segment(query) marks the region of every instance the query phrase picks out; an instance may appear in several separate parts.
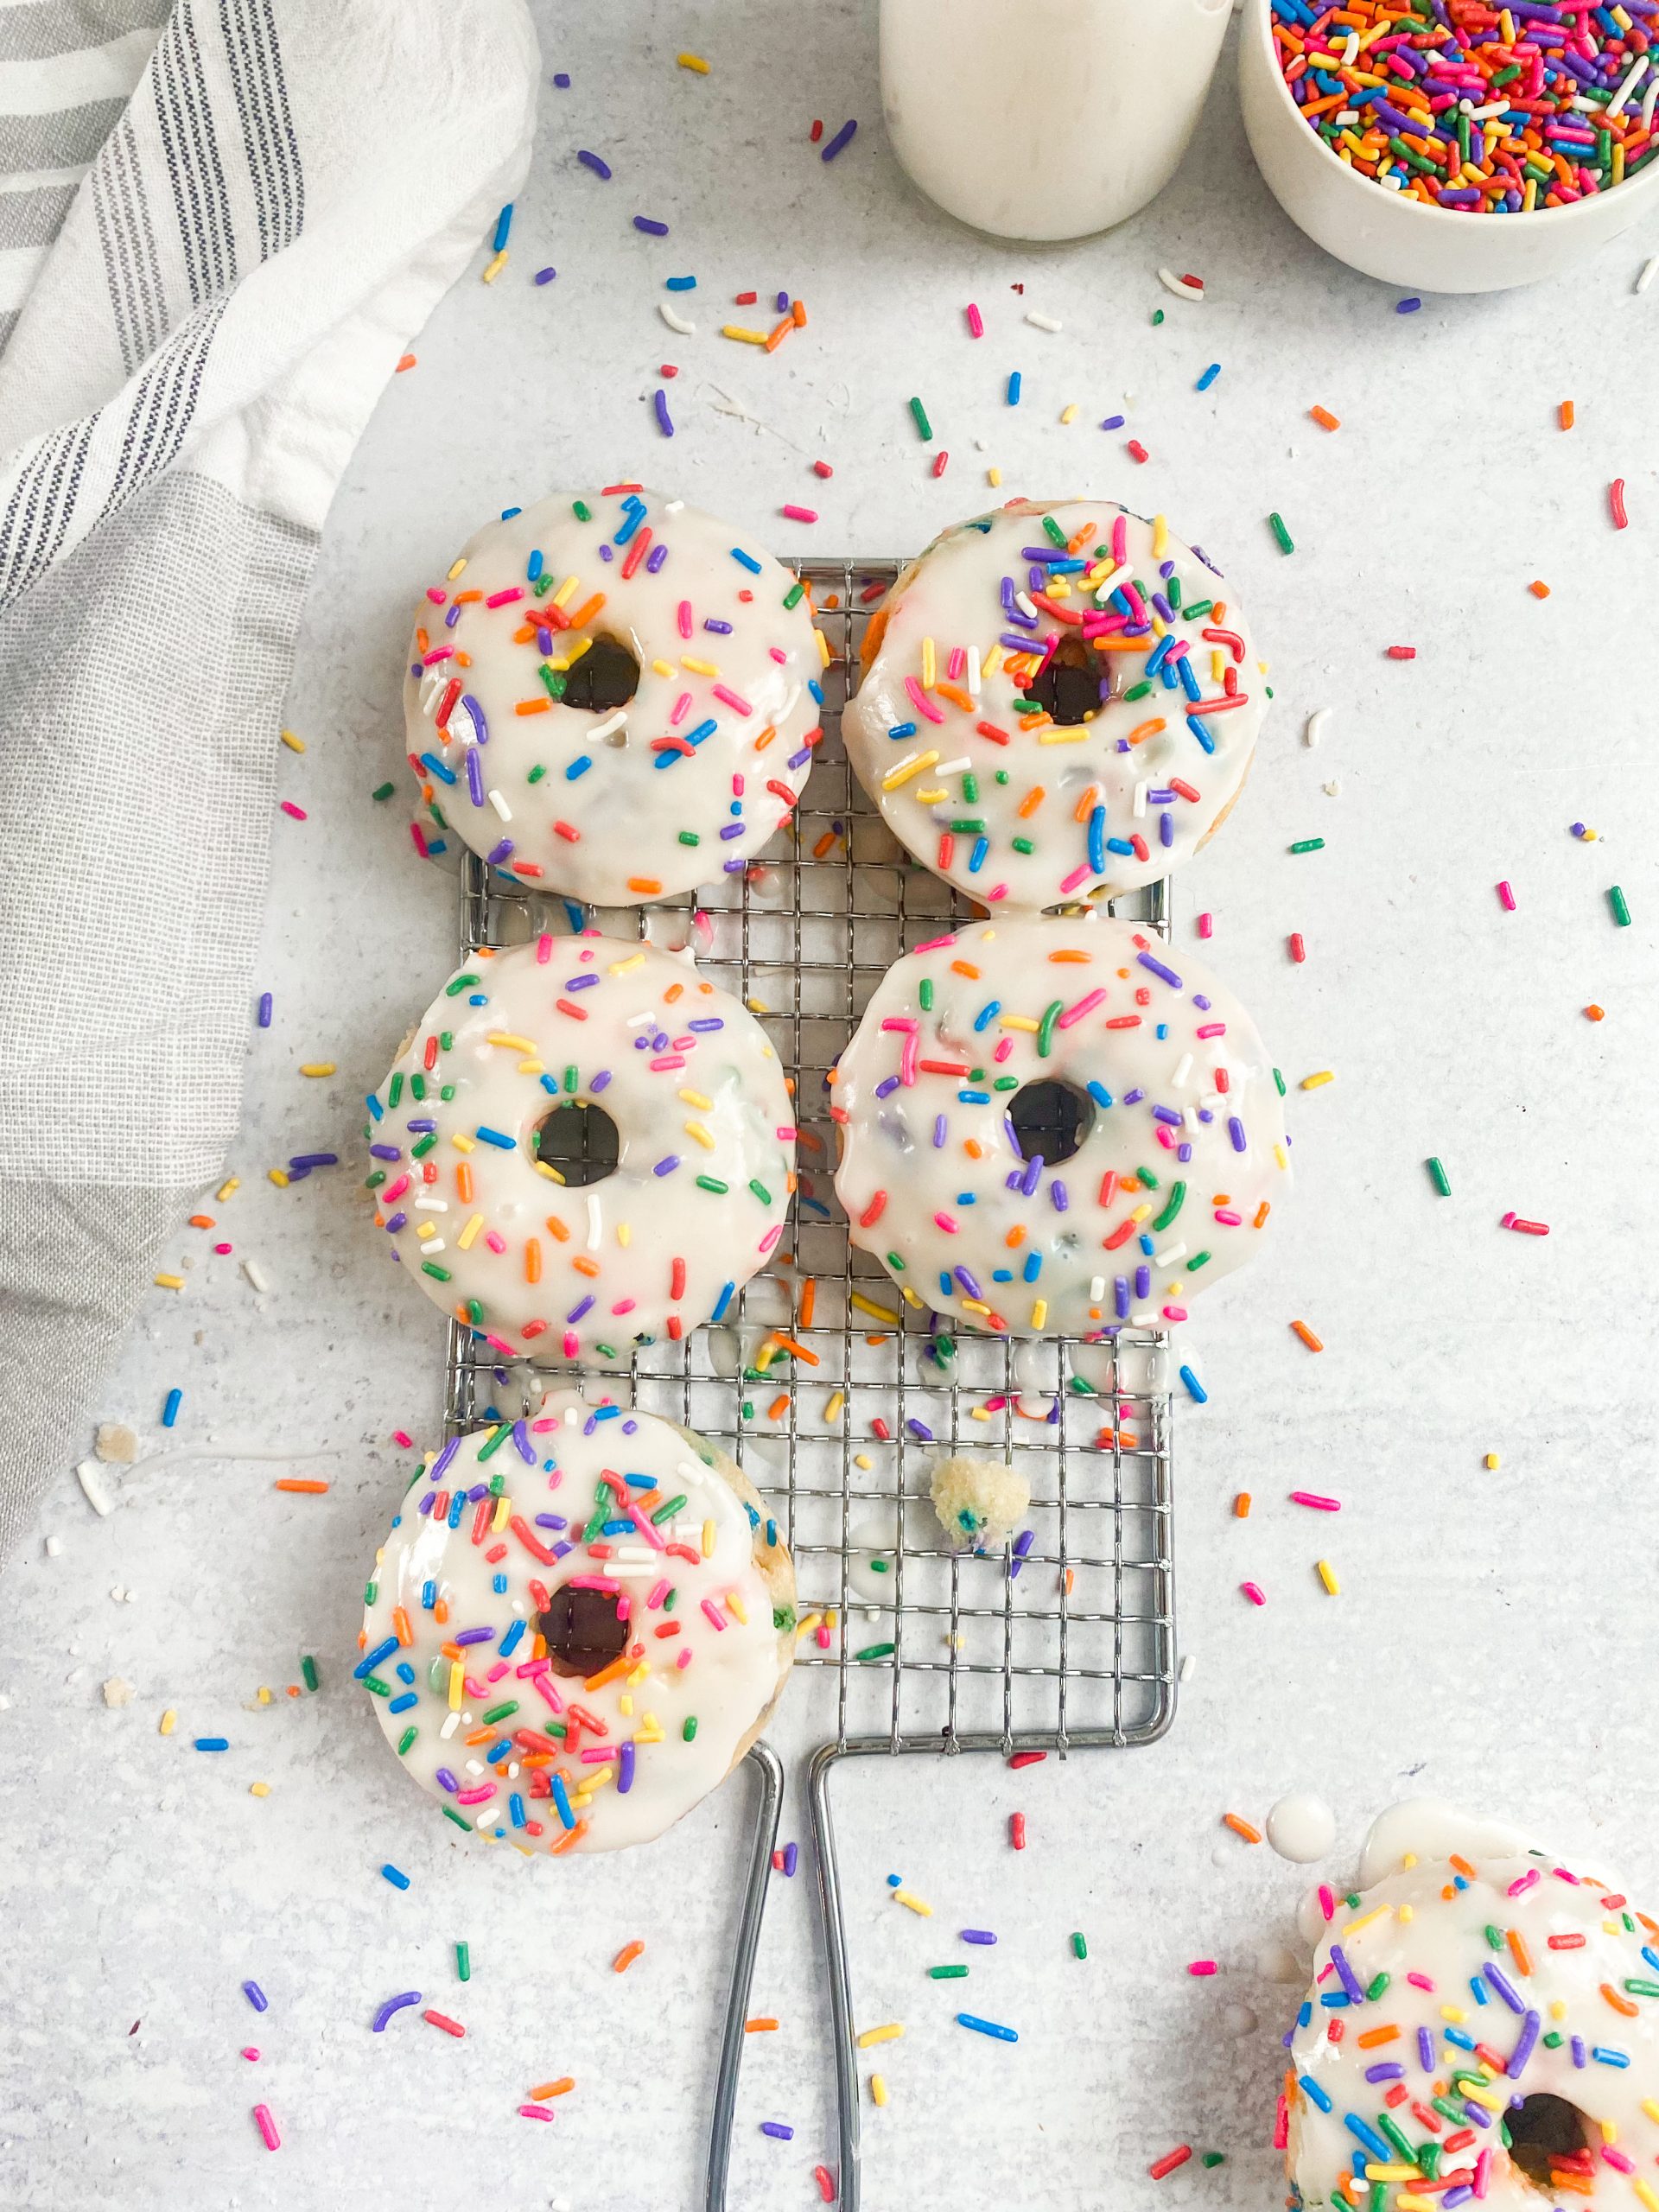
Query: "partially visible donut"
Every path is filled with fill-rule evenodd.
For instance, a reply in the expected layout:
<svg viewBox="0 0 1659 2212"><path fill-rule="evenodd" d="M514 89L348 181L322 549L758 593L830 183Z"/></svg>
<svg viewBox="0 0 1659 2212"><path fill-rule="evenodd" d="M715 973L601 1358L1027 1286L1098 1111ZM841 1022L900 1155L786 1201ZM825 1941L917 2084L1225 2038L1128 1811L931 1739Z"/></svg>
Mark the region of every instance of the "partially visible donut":
<svg viewBox="0 0 1659 2212"><path fill-rule="evenodd" d="M430 1007L369 1104L376 1217L416 1286L506 1357L604 1359L638 1338L673 1338L724 1311L776 1245L793 1191L794 1115L784 1072L760 1024L739 1001L699 976L689 955L592 934L538 939L504 953L476 952Z"/></svg>
<svg viewBox="0 0 1659 2212"><path fill-rule="evenodd" d="M672 896L743 869L792 810L819 738L823 654L802 584L731 524L635 486L550 496L476 532L417 607L404 692L410 763L437 821L513 879L594 904L623 905Z"/></svg>
<svg viewBox="0 0 1659 2212"><path fill-rule="evenodd" d="M382 1730L405 1768L465 1831L550 1854L611 1850L655 1838L703 1798L745 1754L768 1719L792 1666L796 1603L792 1562L764 1504L734 1463L669 1421L559 1391L546 1397L535 1418L477 1432L445 1446L407 1493L371 1576L356 1677L367 1684Z"/></svg>
<svg viewBox="0 0 1659 2212"><path fill-rule="evenodd" d="M1291 2034L1278 2132L1294 2205L1310 2212L1431 2212L1471 2204L1484 2212L1542 2212L1554 2204L1659 2207L1659 1922L1635 1910L1624 1894L1542 1853L1414 1860L1355 1897L1321 1893L1326 1920L1309 1991Z"/></svg>
<svg viewBox="0 0 1659 2212"><path fill-rule="evenodd" d="M1227 583L1205 556L1171 535L1162 516L1147 520L1107 500L1020 501L944 531L896 581L866 634L864 676L841 725L849 762L896 836L925 866L980 902L1015 912L1122 893L1167 874L1205 843L1234 803L1252 758L1268 696L1250 633Z"/></svg>
<svg viewBox="0 0 1659 2212"><path fill-rule="evenodd" d="M1239 1003L1199 963L1131 924L1090 914L1076 919L1015 917L967 925L900 958L879 984L832 1079L831 1110L842 1147L835 1184L855 1243L875 1255L914 1302L986 1331L1088 1336L1128 1323L1160 1328L1185 1317L1186 1299L1249 1259L1290 1173L1279 1086L1259 1034Z"/></svg>

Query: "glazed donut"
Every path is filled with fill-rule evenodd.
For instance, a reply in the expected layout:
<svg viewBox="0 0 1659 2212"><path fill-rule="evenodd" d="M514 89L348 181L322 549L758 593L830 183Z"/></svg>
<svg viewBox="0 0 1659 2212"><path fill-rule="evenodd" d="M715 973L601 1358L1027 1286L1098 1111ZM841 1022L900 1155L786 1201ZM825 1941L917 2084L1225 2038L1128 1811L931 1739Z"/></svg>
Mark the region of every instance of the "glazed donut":
<svg viewBox="0 0 1659 2212"><path fill-rule="evenodd" d="M673 896L745 867L791 811L818 740L823 653L802 585L770 556L749 550L734 526L677 502L624 486L605 493L558 493L485 526L425 594L417 609L404 692L409 760L435 818L510 877L589 903L623 905Z"/></svg>
<svg viewBox="0 0 1659 2212"><path fill-rule="evenodd" d="M474 955L429 1007L368 1108L376 1219L418 1287L505 1355L582 1360L719 1317L777 1243L793 1189L793 1113L785 1075L761 1026L737 1000L698 976L690 956L589 934Z"/></svg>
<svg viewBox="0 0 1659 2212"><path fill-rule="evenodd" d="M1599 1879L1569 1872L1548 1853L1414 1859L1353 1897L1319 1893L1325 1920L1310 1990L1292 2033L1278 2130L1294 2205L1312 2212L1429 2212L1477 2202L1484 2212L1543 2212L1550 2203L1659 2204L1659 1926Z"/></svg>
<svg viewBox="0 0 1659 2212"><path fill-rule="evenodd" d="M569 1389L548 1395L537 1415L449 1442L410 1488L368 1584L358 1679L365 1682L383 1731L406 1769L463 1829L552 1854L613 1850L655 1838L702 1800L745 1754L767 1720L792 1665L796 1592L791 1561L764 1505L738 1467L699 1439L657 1416L585 1402Z"/></svg>
<svg viewBox="0 0 1659 2212"><path fill-rule="evenodd" d="M1124 893L1166 874L1203 845L1230 808L1246 774L1268 702L1249 628L1209 559L1171 536L1161 515L1148 522L1106 500L1052 503L1020 501L947 531L899 576L865 634L863 677L841 725L849 762L894 835L925 867L984 905L1023 912Z"/></svg>
<svg viewBox="0 0 1659 2212"><path fill-rule="evenodd" d="M855 1243L876 1255L912 1301L983 1330L1024 1334L1092 1335L1128 1323L1160 1327L1184 1318L1186 1296L1244 1263L1289 1176L1281 1096L1260 1036L1237 1001L1198 963L1133 925L1092 913L1076 919L1016 917L965 926L902 957L880 982L832 1079L831 1110L842 1147L835 1184Z"/></svg>

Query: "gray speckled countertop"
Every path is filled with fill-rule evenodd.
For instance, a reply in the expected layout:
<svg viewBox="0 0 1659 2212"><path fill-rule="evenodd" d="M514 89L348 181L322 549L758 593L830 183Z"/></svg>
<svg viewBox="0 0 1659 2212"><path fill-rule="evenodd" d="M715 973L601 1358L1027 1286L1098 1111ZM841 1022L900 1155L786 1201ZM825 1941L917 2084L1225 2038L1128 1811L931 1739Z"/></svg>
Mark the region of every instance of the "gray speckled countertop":
<svg viewBox="0 0 1659 2212"><path fill-rule="evenodd" d="M280 820L261 977L276 1017L254 1040L222 1261L192 1235L187 1291L155 1294L103 1396L156 1449L166 1390L185 1390L175 1444L330 1448L326 1497L279 1496L269 1465L208 1452L111 1481L117 1510L95 1520L71 1471L91 1439L64 1438L62 1478L0 1605L7 1994L0 2034L0 2201L29 2210L490 2203L663 2212L695 2204L749 1785L735 1782L651 1852L531 1867L455 1840L401 1782L348 1678L364 1575L410 1460L391 1434L436 1435L441 1320L385 1264L347 1166L282 1192L264 1171L297 1149L356 1150L361 1096L448 965L453 887L414 855L404 804L368 796L400 769L399 661L411 589L485 514L555 486L639 475L730 515L778 550L903 550L984 501L991 463L1012 493L1122 494L1226 554L1274 665L1279 701L1234 819L1179 884L1178 944L1211 911L1213 960L1252 1007L1289 1077L1330 1068L1336 1082L1293 1098L1300 1191L1255 1270L1218 1288L1193 1325L1211 1403L1179 1408L1177 1553L1182 1644L1195 1665L1173 1732L1155 1750L1030 1768L864 1764L839 1787L862 2021L906 2024L880 2054L892 2101L865 2114L870 2209L1141 2203L1146 2164L1179 2140L1227 2155L1165 2182L1160 2203L1260 2209L1279 2193L1268 2144L1287 1991L1263 1974L1302 1877L1218 1825L1306 1785L1337 1808L1343 1877L1371 1809L1411 1787L1497 1808L1650 1884L1655 1191L1644 1087L1656 1079L1659 805L1649 659L1659 509L1649 400L1658 291L1635 297L1640 232L1550 289L1394 312L1394 296L1324 259L1268 200L1237 125L1230 57L1186 168L1154 207L1105 239L1033 252L969 236L914 197L882 140L871 6L830 0L798 22L753 0L661 12L624 1L540 10L549 90L506 272L448 299L373 419L329 521L287 715L308 747L283 771L308 820ZM834 2133L807 1853L772 1901L754 1999L781 2029L751 2039L739 2113L734 2207L809 2206ZM969 1924L999 1931L966 1987L1019 2045L964 2036L924 1972ZM799 292L811 323L771 358L714 334L732 293ZM804 1834L799 1759L833 1725L818 1681L798 1682L773 1732L792 1772L784 1836ZM376 2005L413 1987L468 2027L456 2042L408 2014L372 2037ZM664 276L695 271L694 340L658 321ZM531 2083L575 2075L550 2126L514 2116ZM936 482L905 404L920 392L951 463ZM861 129L830 168L805 141L813 115ZM671 446L650 412L662 361L677 362ZM1139 468L1097 421L1122 408L1152 457ZM892 1913L889 1871L934 1903L931 1922ZM1161 291L1158 264L1207 278L1201 308ZM302 1651L320 1656L322 1694L289 1699ZM1605 486L1627 477L1631 528L1611 531ZM248 2115L263 2098L286 2138L269 2157ZM1342 1497L1331 1520L1286 1503L1303 1486ZM1505 1211L1549 1222L1548 1240L1506 1234ZM608 1962L634 1936L648 1949L622 1980ZM578 144L607 155L609 185L575 164ZM1618 881L1635 919L1616 929L1605 893Z"/></svg>

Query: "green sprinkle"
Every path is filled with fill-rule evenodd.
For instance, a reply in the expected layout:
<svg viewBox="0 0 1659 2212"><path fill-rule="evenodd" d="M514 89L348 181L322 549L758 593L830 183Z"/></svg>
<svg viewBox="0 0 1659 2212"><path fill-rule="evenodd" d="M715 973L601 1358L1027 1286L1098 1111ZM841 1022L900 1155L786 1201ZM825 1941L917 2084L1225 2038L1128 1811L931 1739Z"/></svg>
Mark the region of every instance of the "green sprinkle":
<svg viewBox="0 0 1659 2212"><path fill-rule="evenodd" d="M897 1648L893 1642L881 1642L866 1647L854 1654L855 1661L862 1662L876 1661L893 1655Z"/></svg>
<svg viewBox="0 0 1659 2212"><path fill-rule="evenodd" d="M979 797L978 778L970 771L964 771L962 776L962 793L964 802L970 804L976 803Z"/></svg>
<svg viewBox="0 0 1659 2212"><path fill-rule="evenodd" d="M400 1758L404 1757L417 1738L418 1729L411 1724L403 1733L397 1746L397 1753Z"/></svg>
<svg viewBox="0 0 1659 2212"><path fill-rule="evenodd" d="M1623 1985L1624 1991L1632 1995L1641 1997L1659 1998L1659 1983L1646 1980L1626 1979Z"/></svg>
<svg viewBox="0 0 1659 2212"><path fill-rule="evenodd" d="M545 764L538 763L530 772L526 779L527 783L533 785L543 779L547 772Z"/></svg>
<svg viewBox="0 0 1659 2212"><path fill-rule="evenodd" d="M934 985L931 977L925 977L919 984L918 999L921 1010L925 1012L931 1010L934 1003Z"/></svg>
<svg viewBox="0 0 1659 2212"><path fill-rule="evenodd" d="M716 1194L727 1194L730 1189L729 1185L715 1178L700 1174L696 1179L696 1186Z"/></svg>
<svg viewBox="0 0 1659 2212"><path fill-rule="evenodd" d="M1629 926L1631 918L1624 893L1619 887L1616 885L1610 888L1607 896L1614 920L1618 926Z"/></svg>
<svg viewBox="0 0 1659 2212"><path fill-rule="evenodd" d="M1550 2031L1541 2038L1542 2045L1552 2050L1560 2048L1565 2039L1560 2031Z"/></svg>
<svg viewBox="0 0 1659 2212"><path fill-rule="evenodd" d="M467 972L458 975L445 986L445 996L454 997L469 986L477 984L480 980L476 973Z"/></svg>
<svg viewBox="0 0 1659 2212"><path fill-rule="evenodd" d="M1288 555L1294 551L1294 543L1281 515L1276 511L1269 513L1268 521L1281 553Z"/></svg>
<svg viewBox="0 0 1659 2212"><path fill-rule="evenodd" d="M467 1820L451 1807L445 1805L442 1809L444 1816L466 1833L472 1834L471 1824Z"/></svg>
<svg viewBox="0 0 1659 2212"><path fill-rule="evenodd" d="M423 1262L421 1269L431 1277L441 1281L448 1282L452 1280L452 1272L431 1262Z"/></svg>
<svg viewBox="0 0 1659 2212"><path fill-rule="evenodd" d="M1030 855L1035 849L1033 841L1026 837L1015 837L1011 841L1014 849L1025 855Z"/></svg>
<svg viewBox="0 0 1659 2212"><path fill-rule="evenodd" d="M455 1959L458 1979L464 1984L471 1980L471 1971L469 1945L465 1942L458 1942L455 1945Z"/></svg>
<svg viewBox="0 0 1659 2212"><path fill-rule="evenodd" d="M392 782L386 782L374 790L371 796L376 801L383 801L392 795L396 787Z"/></svg>
<svg viewBox="0 0 1659 2212"><path fill-rule="evenodd" d="M1290 854L1296 855L1323 849L1325 841L1320 837L1299 841L1292 843L1288 849Z"/></svg>
<svg viewBox="0 0 1659 2212"><path fill-rule="evenodd" d="M769 1206L772 1202L772 1194L760 1180L752 1179L749 1182L747 1187L761 1204Z"/></svg>
<svg viewBox="0 0 1659 2212"><path fill-rule="evenodd" d="M477 1455L478 1461L480 1465L499 1449L512 1433L512 1424L504 1422L496 1428L488 1440L480 1449Z"/></svg>
<svg viewBox="0 0 1659 2212"><path fill-rule="evenodd" d="M1064 550L1068 541L1065 531L1052 515L1045 514L1042 519L1043 528L1052 542Z"/></svg>
<svg viewBox="0 0 1659 2212"><path fill-rule="evenodd" d="M1151 694L1154 686L1149 682L1143 681L1129 688L1123 696L1126 702L1134 702Z"/></svg>
<svg viewBox="0 0 1659 2212"><path fill-rule="evenodd" d="M803 582L798 579L785 594L783 604L786 609L791 609L798 605L804 594L805 587Z"/></svg>
<svg viewBox="0 0 1659 2212"><path fill-rule="evenodd" d="M688 1715L683 1724L682 1733L683 1741L690 1742L695 1738L697 1730L697 1718L694 1715Z"/></svg>
<svg viewBox="0 0 1659 2212"><path fill-rule="evenodd" d="M564 1092L573 1095L579 1090L580 1078L578 1067L574 1064L569 1064L563 1071L563 1083Z"/></svg>
<svg viewBox="0 0 1659 2212"><path fill-rule="evenodd" d="M1287 1096L1287 1086L1281 1072L1276 1066L1272 1069L1273 1077L1280 1097Z"/></svg>
<svg viewBox="0 0 1659 2212"><path fill-rule="evenodd" d="M1055 1024L1064 1007L1064 999L1056 999L1046 1007L1040 1019L1037 1039L1037 1050L1039 1057L1046 1057L1050 1052Z"/></svg>
<svg viewBox="0 0 1659 2212"><path fill-rule="evenodd" d="M947 1964L925 1970L931 1979L960 1979L968 1977L969 1970L966 1964Z"/></svg>
<svg viewBox="0 0 1659 2212"><path fill-rule="evenodd" d="M371 1580L365 1585L364 1599L365 1606L372 1606L378 1600L378 1580Z"/></svg>
<svg viewBox="0 0 1659 2212"><path fill-rule="evenodd" d="M1385 1993L1391 1980L1391 1976L1386 1972L1380 1972L1367 1986L1366 1996L1368 2001L1375 2001Z"/></svg>
<svg viewBox="0 0 1659 2212"><path fill-rule="evenodd" d="M423 1102L426 1096L426 1082L424 1073L417 1071L410 1077L411 1096L418 1103Z"/></svg>
<svg viewBox="0 0 1659 2212"><path fill-rule="evenodd" d="M389 1698L391 1694L391 1685L378 1675L372 1674L365 1678L365 1686L372 1694Z"/></svg>
<svg viewBox="0 0 1659 2212"><path fill-rule="evenodd" d="M401 1072L391 1075L388 1090L388 1106L395 1108L401 1099L404 1079Z"/></svg>
<svg viewBox="0 0 1659 2212"><path fill-rule="evenodd" d="M1160 1179L1153 1171L1143 1166L1136 1170L1137 1178L1142 1187L1150 1190L1155 1190L1160 1187Z"/></svg>
<svg viewBox="0 0 1659 2212"><path fill-rule="evenodd" d="M319 1689L319 1676L316 1661L312 1655L307 1654L302 1657L302 1675L307 1689L315 1693Z"/></svg>
<svg viewBox="0 0 1659 2212"><path fill-rule="evenodd" d="M555 671L544 661L539 664L538 673L550 698L556 702L562 701L565 694L568 679L566 672Z"/></svg>
<svg viewBox="0 0 1659 2212"><path fill-rule="evenodd" d="M1169 1197L1163 1210L1152 1223L1153 1232L1161 1231L1172 1223L1179 1213L1184 1202L1187 1186L1184 1180L1177 1180L1172 1185Z"/></svg>
<svg viewBox="0 0 1659 2212"><path fill-rule="evenodd" d="M499 1704L483 1713L482 1719L485 1725L494 1726L510 1717L519 1710L519 1702L514 1699Z"/></svg>
<svg viewBox="0 0 1659 2212"><path fill-rule="evenodd" d="M487 1487L489 1494L493 1497L499 1497L505 1491L506 1477L499 1471L491 1478Z"/></svg>
<svg viewBox="0 0 1659 2212"><path fill-rule="evenodd" d="M680 1494L665 1503L650 1516L652 1525L656 1526L671 1518L687 1504L686 1494Z"/></svg>
<svg viewBox="0 0 1659 2212"><path fill-rule="evenodd" d="M573 504L573 512L576 519L584 522L591 520L591 511L584 501L578 499Z"/></svg>
<svg viewBox="0 0 1659 2212"><path fill-rule="evenodd" d="M1212 1255L1209 1250L1205 1249L1190 1259L1185 1263L1187 1274L1197 1271L1209 1262Z"/></svg>
<svg viewBox="0 0 1659 2212"><path fill-rule="evenodd" d="M1216 2152L1210 2152L1201 2154L1201 2164L1205 2168L1212 2170L1224 2163L1224 2154Z"/></svg>
<svg viewBox="0 0 1659 2212"><path fill-rule="evenodd" d="M1152 324L1154 327L1161 325L1165 320L1165 313L1160 308L1154 310L1151 318Z"/></svg>
<svg viewBox="0 0 1659 2212"><path fill-rule="evenodd" d="M1451 1196L1451 1187L1446 1172L1439 1156L1430 1156L1425 1163L1435 1189L1440 1195Z"/></svg>
<svg viewBox="0 0 1659 2212"><path fill-rule="evenodd" d="M920 436L924 442L931 442L934 435L923 404L919 397L912 397L908 404Z"/></svg>
<svg viewBox="0 0 1659 2212"><path fill-rule="evenodd" d="M1010 1076L996 1078L993 1084L994 1089L1001 1092L1020 1088L1020 1078Z"/></svg>
<svg viewBox="0 0 1659 2212"><path fill-rule="evenodd" d="M1073 1954L1079 1960L1086 1960L1089 1952L1085 1937L1081 1932L1073 1932L1071 1940Z"/></svg>
<svg viewBox="0 0 1659 2212"><path fill-rule="evenodd" d="M683 830L678 833L678 842L683 845L695 848L701 842L699 834L687 830Z"/></svg>

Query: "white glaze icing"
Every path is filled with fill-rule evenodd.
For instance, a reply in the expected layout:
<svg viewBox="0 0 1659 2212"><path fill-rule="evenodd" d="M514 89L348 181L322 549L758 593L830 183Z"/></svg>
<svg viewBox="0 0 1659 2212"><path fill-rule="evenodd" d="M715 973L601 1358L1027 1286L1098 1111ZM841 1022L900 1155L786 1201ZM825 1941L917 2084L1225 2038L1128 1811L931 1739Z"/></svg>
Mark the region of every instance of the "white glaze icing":
<svg viewBox="0 0 1659 2212"><path fill-rule="evenodd" d="M586 901L617 906L677 894L746 866L785 819L805 781L819 728L821 653L808 605L790 573L728 523L652 493L557 493L480 531L418 605L404 690L410 761L440 820L512 877ZM579 659L578 647L608 636L630 648L639 669L632 699L607 712L550 697Z"/></svg>
<svg viewBox="0 0 1659 2212"><path fill-rule="evenodd" d="M1183 1317L1190 1294L1243 1263L1290 1177L1281 1102L1265 1050L1249 1015L1198 963L1133 925L1089 914L1075 919L1017 918L969 925L900 959L880 982L840 1061L830 1102L843 1149L835 1183L855 1243L877 1255L914 1302L982 1329L1087 1335L1128 1322L1161 1328ZM1051 1168L1021 1159L1007 1111L1025 1084L1058 1082L1084 1095L1091 1119L1077 1154Z"/></svg>
<svg viewBox="0 0 1659 2212"><path fill-rule="evenodd" d="M1168 874L1201 846L1240 790L1268 701L1250 634L1225 580L1165 528L1107 501L1020 502L944 532L896 582L884 604L885 629L842 725L849 760L895 836L927 868L985 904L1028 911L1127 891ZM1092 652L1114 695L1090 720L1064 728L1016 709L1037 660L1000 641L1030 635L1040 657L1050 641L1078 635L1083 612L1116 628ZM1068 595L1033 597L1029 548L1068 558L1044 531L1048 518L1090 565L1064 584ZM1227 616L1165 620L1144 594L1167 590L1163 565L1170 563L1185 606L1221 600ZM1154 658L1160 660L1147 696L1128 700ZM1182 642L1197 700L1175 677ZM1230 677L1243 704L1224 704ZM1110 586L1104 612L1095 601Z"/></svg>
<svg viewBox="0 0 1659 2212"><path fill-rule="evenodd" d="M660 1418L588 1405L573 1390L559 1390L511 1430L482 1429L447 1447L410 1488L377 1560L357 1675L367 1681L377 1718L405 1769L469 1832L541 1853L609 1851L657 1837L722 1780L769 1709L792 1663L793 1570L773 1527L740 1497L708 1447ZM537 1624L547 1596L575 1578L596 1578L628 1601L627 1645L621 1660L585 1680L552 1669ZM613 1506L608 1533L582 1536L605 1503ZM626 1516L613 1505L617 1483L629 1496Z"/></svg>
<svg viewBox="0 0 1659 2212"><path fill-rule="evenodd" d="M1423 2212L1477 2202L1494 2212L1541 2212L1549 2204L1659 2204L1659 1930L1599 1878L1571 1874L1548 1853L1507 1853L1490 1857L1425 1859L1389 1872L1351 1904L1326 1891L1328 1921L1315 1957L1313 1985L1290 2040L1286 2151L1293 2200L1313 2211L1354 2203L1376 2212ZM1589 2193L1531 2179L1511 2158L1498 2133L1507 2105L1541 2092L1565 2100L1583 2115ZM1423 2190L1422 2145L1440 2145L1440 2189Z"/></svg>
<svg viewBox="0 0 1659 2212"><path fill-rule="evenodd" d="M1327 1802L1310 1792L1295 1792L1277 1800L1268 1814L1264 1829L1270 1846L1279 1855L1294 1863L1310 1863L1327 1855L1335 1842L1336 1819Z"/></svg>
<svg viewBox="0 0 1659 2212"><path fill-rule="evenodd" d="M775 1245L793 1192L793 1113L781 1067L760 1025L736 999L700 977L689 955L593 935L542 938L506 952L476 956L435 1000L370 1104L378 1221L416 1284L509 1357L580 1359L664 1332L674 1338L724 1308ZM558 1105L601 1106L618 1132L615 1173L582 1187L564 1187L532 1147L540 1122Z"/></svg>

